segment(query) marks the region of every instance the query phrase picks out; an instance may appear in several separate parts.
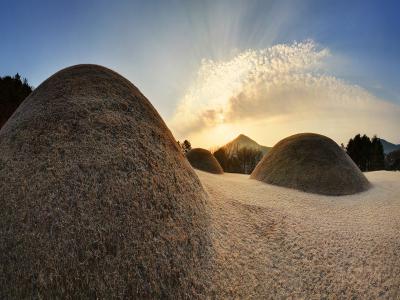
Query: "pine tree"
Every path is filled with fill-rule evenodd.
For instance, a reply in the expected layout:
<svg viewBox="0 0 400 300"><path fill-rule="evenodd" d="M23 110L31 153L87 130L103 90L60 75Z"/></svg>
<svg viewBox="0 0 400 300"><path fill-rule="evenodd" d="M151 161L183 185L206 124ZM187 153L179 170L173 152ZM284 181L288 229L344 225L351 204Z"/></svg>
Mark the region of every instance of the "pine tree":
<svg viewBox="0 0 400 300"><path fill-rule="evenodd" d="M189 152L192 148L191 144L188 140L184 140L184 142L182 144L182 148L184 153L185 153Z"/></svg>
<svg viewBox="0 0 400 300"><path fill-rule="evenodd" d="M379 139L375 135L372 140L364 134L362 137L359 133L354 138L349 140L346 149L347 154L351 157L355 164L359 167L361 171L369 171L380 170L384 169L384 156L383 147Z"/></svg>
<svg viewBox="0 0 400 300"><path fill-rule="evenodd" d="M0 77L0 128L1 128L22 102L32 91L32 87L27 82L26 78L21 81L21 76L17 73L14 77L8 76Z"/></svg>
<svg viewBox="0 0 400 300"><path fill-rule="evenodd" d="M379 138L378 139L376 135L372 138L371 143L371 171L384 169L384 152L382 144Z"/></svg>

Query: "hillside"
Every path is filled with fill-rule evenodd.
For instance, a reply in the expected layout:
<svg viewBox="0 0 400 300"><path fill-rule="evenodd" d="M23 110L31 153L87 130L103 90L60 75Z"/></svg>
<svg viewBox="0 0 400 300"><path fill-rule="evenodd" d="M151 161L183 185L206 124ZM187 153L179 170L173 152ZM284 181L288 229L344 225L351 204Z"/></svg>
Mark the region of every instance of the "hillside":
<svg viewBox="0 0 400 300"><path fill-rule="evenodd" d="M244 148L248 148L252 149L259 150L265 155L271 148L271 147L264 146L259 144L255 141L247 136L243 134L241 134L233 140L229 142L225 145L223 147L227 152L228 153L233 153L238 150Z"/></svg>
<svg viewBox="0 0 400 300"><path fill-rule="evenodd" d="M400 144L394 144L383 139L380 139L381 142L384 149L384 153L387 154L391 152L396 150L400 150Z"/></svg>

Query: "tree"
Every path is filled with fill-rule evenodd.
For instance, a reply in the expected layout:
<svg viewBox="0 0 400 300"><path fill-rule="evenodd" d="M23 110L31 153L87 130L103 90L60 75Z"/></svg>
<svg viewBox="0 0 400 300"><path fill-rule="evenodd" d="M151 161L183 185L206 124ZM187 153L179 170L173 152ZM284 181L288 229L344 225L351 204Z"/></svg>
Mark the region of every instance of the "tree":
<svg viewBox="0 0 400 300"><path fill-rule="evenodd" d="M359 133L354 138L349 140L346 148L346 152L360 169L362 171L367 171L382 170L384 167L384 158L383 147L379 139L375 135L372 140L364 134L362 137Z"/></svg>
<svg viewBox="0 0 400 300"><path fill-rule="evenodd" d="M378 139L376 135L372 138L371 142L371 146L370 159L371 163L370 168L371 171L378 170L383 170L384 168L384 151L382 143L381 143L379 137Z"/></svg>
<svg viewBox="0 0 400 300"><path fill-rule="evenodd" d="M184 153L185 153L189 152L192 148L191 144L188 140L184 140L184 142L182 144L182 148Z"/></svg>
<svg viewBox="0 0 400 300"><path fill-rule="evenodd" d="M8 76L0 77L0 128L1 128L22 102L32 91L32 87L28 83L25 77L21 82L21 76L17 73L14 77Z"/></svg>
<svg viewBox="0 0 400 300"><path fill-rule="evenodd" d="M184 141L182 144L178 139L177 143L181 150L183 154L185 154L191 150L192 148L191 144L188 140L184 140Z"/></svg>
<svg viewBox="0 0 400 300"><path fill-rule="evenodd" d="M250 174L254 169L258 162L261 160L262 156L262 152L256 149L244 147L240 148L237 152L237 157L240 163L241 168L240 172L246 174Z"/></svg>
<svg viewBox="0 0 400 300"><path fill-rule="evenodd" d="M387 170L400 170L400 150L396 150L391 152L385 157L386 165Z"/></svg>
<svg viewBox="0 0 400 300"><path fill-rule="evenodd" d="M256 149L244 147L239 148L237 145L234 150L233 148L228 152L226 148L222 147L213 153L216 158L225 172L237 173L250 174L254 169L257 164L261 159L263 155L261 151Z"/></svg>

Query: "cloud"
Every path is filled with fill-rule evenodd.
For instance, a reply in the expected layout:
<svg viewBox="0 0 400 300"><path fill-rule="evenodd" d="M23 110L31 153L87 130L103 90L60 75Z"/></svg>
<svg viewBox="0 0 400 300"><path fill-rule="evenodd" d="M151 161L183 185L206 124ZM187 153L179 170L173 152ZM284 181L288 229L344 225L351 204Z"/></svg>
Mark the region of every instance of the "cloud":
<svg viewBox="0 0 400 300"><path fill-rule="evenodd" d="M357 131L366 132L370 129L368 123L374 123L374 126L386 126L390 131L399 125L397 119L400 112L399 106L378 98L363 88L349 83L330 75L327 59L331 54L328 49L319 47L316 43L310 40L298 43L282 44L261 50L247 50L226 61L203 60L196 79L180 102L171 123L174 132L179 136L188 136L223 125L253 122L262 122L274 125L270 120L277 120L306 121L310 124L315 124L315 131L323 133L324 125L327 121L347 122L347 126ZM280 122L275 122L275 126L280 126ZM381 121L376 123L376 117ZM375 122L370 122L372 117Z"/></svg>

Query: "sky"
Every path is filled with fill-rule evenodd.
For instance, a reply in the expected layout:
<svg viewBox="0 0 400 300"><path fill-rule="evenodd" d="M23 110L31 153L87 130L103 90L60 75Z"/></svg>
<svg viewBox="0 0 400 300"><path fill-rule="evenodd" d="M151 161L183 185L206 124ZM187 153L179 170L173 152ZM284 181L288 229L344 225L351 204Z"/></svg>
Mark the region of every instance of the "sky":
<svg viewBox="0 0 400 300"><path fill-rule="evenodd" d="M314 132L327 135L339 143L345 143L357 133L375 134L395 143L400 143L400 19L398 13L400 6L397 1L325 1L317 0L267 1L246 0L182 1L0 1L0 75L12 75L18 72L35 87L58 70L74 64L91 63L103 65L116 71L127 78L140 89L158 111L177 139L189 139L194 146L206 148L223 144L241 133L248 135L261 144L272 146L281 139L298 132Z"/></svg>

